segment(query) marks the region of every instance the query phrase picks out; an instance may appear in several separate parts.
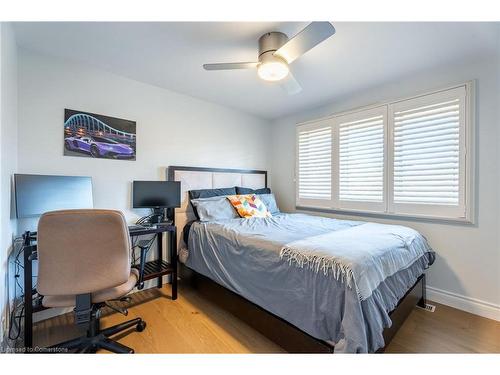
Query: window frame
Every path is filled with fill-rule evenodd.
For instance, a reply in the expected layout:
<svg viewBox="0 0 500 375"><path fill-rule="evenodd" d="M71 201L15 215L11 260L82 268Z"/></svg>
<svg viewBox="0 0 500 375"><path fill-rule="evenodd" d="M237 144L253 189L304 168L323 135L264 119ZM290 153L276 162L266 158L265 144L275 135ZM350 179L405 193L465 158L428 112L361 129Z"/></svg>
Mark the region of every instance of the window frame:
<svg viewBox="0 0 500 375"><path fill-rule="evenodd" d="M347 214L416 219L444 222L458 222L474 224L476 219L475 204L475 158L476 106L475 99L476 83L474 79L460 84L418 94L413 96L371 105L337 113L318 119L297 124L296 143L296 165L295 169L296 183L296 209L300 210ZM465 97L463 101L463 120L460 125L460 147L464 147L460 154L460 178L459 182L460 202L458 209L457 206L393 203L393 149L394 109L406 103L424 101L431 95L445 98L450 95L451 90L465 88ZM365 204L371 202L350 202L346 204L339 204L339 169L338 146L339 120L345 122L345 118L354 118L363 112L376 111L385 107L384 138L384 208ZM298 132L300 127L309 126L313 127L318 123L332 125L332 165L331 180L332 192L330 201L319 204L312 204L298 198Z"/></svg>

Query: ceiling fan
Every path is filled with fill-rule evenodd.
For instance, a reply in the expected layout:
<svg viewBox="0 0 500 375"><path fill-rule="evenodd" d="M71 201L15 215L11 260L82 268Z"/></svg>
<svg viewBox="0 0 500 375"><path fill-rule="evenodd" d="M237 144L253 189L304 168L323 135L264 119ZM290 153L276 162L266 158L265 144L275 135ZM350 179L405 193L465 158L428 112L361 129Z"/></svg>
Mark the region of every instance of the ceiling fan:
<svg viewBox="0 0 500 375"><path fill-rule="evenodd" d="M259 39L259 53L257 62L216 63L203 65L204 70L221 70L244 69L257 68L257 73L260 78L267 81L279 82L281 87L290 95L296 94L302 90L301 86L295 79L291 73L289 67L291 63L314 47L328 38L335 33L335 29L330 22L312 22L291 39L285 34L281 32L269 32L263 35Z"/></svg>

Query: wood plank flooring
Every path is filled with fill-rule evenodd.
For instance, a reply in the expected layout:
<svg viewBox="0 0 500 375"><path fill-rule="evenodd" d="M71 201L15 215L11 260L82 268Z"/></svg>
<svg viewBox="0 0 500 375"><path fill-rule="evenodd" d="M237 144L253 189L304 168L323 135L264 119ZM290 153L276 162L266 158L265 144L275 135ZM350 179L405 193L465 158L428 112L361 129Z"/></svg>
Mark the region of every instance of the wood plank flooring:
<svg viewBox="0 0 500 375"><path fill-rule="evenodd" d="M135 349L136 353L282 353L283 349L231 315L204 298L188 286L181 285L178 300L172 301L170 297L170 286L166 285L161 289L152 289L135 293L132 297L132 303L127 317L116 313L108 314L101 320L104 328L135 317L142 317L147 323L146 331L139 333L134 331L118 338L120 342ZM432 313L416 308L409 317L387 348L386 353L500 353L500 322L480 317L436 303L436 311ZM45 346L69 339L79 334L73 323L73 314L69 313L37 323L34 328L34 345Z"/></svg>

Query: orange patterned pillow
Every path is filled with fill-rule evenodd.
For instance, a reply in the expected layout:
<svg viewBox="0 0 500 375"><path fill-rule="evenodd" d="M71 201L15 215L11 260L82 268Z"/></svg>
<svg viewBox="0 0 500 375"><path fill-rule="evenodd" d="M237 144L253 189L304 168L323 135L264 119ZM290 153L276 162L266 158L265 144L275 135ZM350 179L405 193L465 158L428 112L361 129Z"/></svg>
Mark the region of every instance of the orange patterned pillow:
<svg viewBox="0 0 500 375"><path fill-rule="evenodd" d="M231 195L227 197L230 202L237 211L242 218L261 217L263 218L272 216L263 202L254 194L249 194L247 195Z"/></svg>

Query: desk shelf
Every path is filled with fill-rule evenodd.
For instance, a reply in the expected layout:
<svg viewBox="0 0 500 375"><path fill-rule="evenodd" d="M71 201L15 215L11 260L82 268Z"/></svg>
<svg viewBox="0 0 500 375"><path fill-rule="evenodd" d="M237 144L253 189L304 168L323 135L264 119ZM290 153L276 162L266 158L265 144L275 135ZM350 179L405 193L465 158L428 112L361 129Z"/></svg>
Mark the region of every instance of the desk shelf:
<svg viewBox="0 0 500 375"><path fill-rule="evenodd" d="M144 272L143 281L145 281L173 273L174 269L171 264L163 260L151 260L153 261L146 262L144 266ZM141 265L137 264L132 266L138 270L139 270Z"/></svg>

